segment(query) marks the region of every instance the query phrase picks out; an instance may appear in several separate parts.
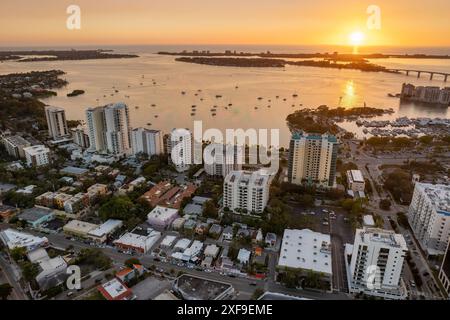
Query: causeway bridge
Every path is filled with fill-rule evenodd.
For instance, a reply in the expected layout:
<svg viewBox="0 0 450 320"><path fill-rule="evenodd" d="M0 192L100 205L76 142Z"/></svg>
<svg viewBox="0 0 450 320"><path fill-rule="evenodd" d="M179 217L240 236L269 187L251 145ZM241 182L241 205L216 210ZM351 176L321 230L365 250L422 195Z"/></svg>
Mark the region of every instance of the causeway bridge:
<svg viewBox="0 0 450 320"><path fill-rule="evenodd" d="M410 73L412 73L417 74L417 78L420 78L422 74L429 74L430 78L432 81L435 75L439 75L443 77L444 82L448 82L447 81L450 75L450 73L439 72L433 71L416 70L410 69L388 69L388 71L398 73L405 73L408 77Z"/></svg>

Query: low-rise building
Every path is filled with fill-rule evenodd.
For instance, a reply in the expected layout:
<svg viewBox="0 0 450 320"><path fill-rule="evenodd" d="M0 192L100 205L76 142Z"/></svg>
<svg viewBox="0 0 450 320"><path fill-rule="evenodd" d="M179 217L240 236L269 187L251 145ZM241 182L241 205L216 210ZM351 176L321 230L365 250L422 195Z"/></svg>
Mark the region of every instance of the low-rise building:
<svg viewBox="0 0 450 320"><path fill-rule="evenodd" d="M40 247L44 247L48 245L48 239L45 237L39 237L12 229L6 229L0 232L0 238L6 247L10 250L19 247L24 247L28 252L36 249Z"/></svg>
<svg viewBox="0 0 450 320"><path fill-rule="evenodd" d="M147 221L151 226L161 228L167 228L177 217L178 219L178 210L159 206L157 206L149 213L147 217Z"/></svg>
<svg viewBox="0 0 450 320"><path fill-rule="evenodd" d="M231 226L227 226L223 231L222 236L224 241L231 241L233 239L234 235L233 228Z"/></svg>
<svg viewBox="0 0 450 320"><path fill-rule="evenodd" d="M159 239L161 237L161 233L157 231L151 230L148 235L140 235L132 233L126 233L118 239L114 241L114 245L118 248L124 251L130 252L134 252L142 254L146 254Z"/></svg>
<svg viewBox="0 0 450 320"><path fill-rule="evenodd" d="M182 239L178 240L174 247L174 250L177 251L182 251L186 250L189 246L192 240L185 238Z"/></svg>
<svg viewBox="0 0 450 320"><path fill-rule="evenodd" d="M88 238L89 236L89 232L99 227L98 225L78 220L71 220L70 222L66 224L63 228L63 230L67 235L71 235L82 238Z"/></svg>
<svg viewBox="0 0 450 320"><path fill-rule="evenodd" d="M228 283L219 281L211 280L192 275L184 274L179 277L174 281L173 290L179 294L184 300L225 300L232 299L235 291L232 285Z"/></svg>
<svg viewBox="0 0 450 320"><path fill-rule="evenodd" d="M123 222L121 220L109 219L101 225L94 229L88 232L88 237L95 241L102 243L106 241L108 237L123 226Z"/></svg>
<svg viewBox="0 0 450 320"><path fill-rule="evenodd" d="M9 222L10 220L11 219L16 216L19 211L20 210L16 208L11 206L4 205L0 203L0 221Z"/></svg>
<svg viewBox="0 0 450 320"><path fill-rule="evenodd" d="M275 246L277 241L277 237L276 234L272 233L267 233L265 237L265 242L266 246L270 247L274 247Z"/></svg>
<svg viewBox="0 0 450 320"><path fill-rule="evenodd" d="M239 251L237 258L237 259L241 264L245 265L249 264L251 255L251 253L250 251L243 248L242 247Z"/></svg>
<svg viewBox="0 0 450 320"><path fill-rule="evenodd" d="M172 229L175 230L181 230L179 229L183 228L184 222L185 224L186 219L182 217L178 217L180 218L176 218L172 223Z"/></svg>
<svg viewBox="0 0 450 320"><path fill-rule="evenodd" d="M167 235L163 240L160 245L163 248L171 248L174 243L176 239L176 236L171 235Z"/></svg>
<svg viewBox="0 0 450 320"><path fill-rule="evenodd" d="M217 245L213 244L211 244L206 247L204 251L204 255L208 257L208 256L213 258L213 259L217 258L217 257L219 253L220 249Z"/></svg>
<svg viewBox="0 0 450 320"><path fill-rule="evenodd" d="M347 172L347 176L348 192L350 196L357 198L364 198L365 196L365 180L360 170L348 170Z"/></svg>
<svg viewBox="0 0 450 320"><path fill-rule="evenodd" d="M40 289L44 291L48 289L59 285L63 283L68 276L66 272L67 268L67 263L61 256L57 256L51 259L44 248L40 248L35 250L28 253L28 258L31 263L37 263L39 266L39 272L35 279L39 285Z"/></svg>
<svg viewBox="0 0 450 320"><path fill-rule="evenodd" d="M29 225L34 228L38 228L40 226L44 223L50 221L54 219L54 214L53 210L45 208L39 207L32 207L34 208L26 209L18 216L19 220L25 221Z"/></svg>
<svg viewBox="0 0 450 320"><path fill-rule="evenodd" d="M281 270L285 268L290 269L295 269L308 272L311 271L323 275L327 280L331 281L332 273L332 261L331 242L330 235L316 232L306 229L300 230L290 229L286 229L283 236L278 265Z"/></svg>
<svg viewBox="0 0 450 320"><path fill-rule="evenodd" d="M134 300L135 297L131 289L130 289L122 282L118 279L115 278L97 287L99 291L103 296L107 300Z"/></svg>
<svg viewBox="0 0 450 320"><path fill-rule="evenodd" d="M201 241L195 240L194 241L190 246L190 247L185 250L184 250L182 258L183 261L190 262L188 261L194 262L198 259L198 255L200 254L203 247L203 243Z"/></svg>
<svg viewBox="0 0 450 320"><path fill-rule="evenodd" d="M222 227L218 224L212 224L209 230L209 235L215 238L219 238L222 232Z"/></svg>

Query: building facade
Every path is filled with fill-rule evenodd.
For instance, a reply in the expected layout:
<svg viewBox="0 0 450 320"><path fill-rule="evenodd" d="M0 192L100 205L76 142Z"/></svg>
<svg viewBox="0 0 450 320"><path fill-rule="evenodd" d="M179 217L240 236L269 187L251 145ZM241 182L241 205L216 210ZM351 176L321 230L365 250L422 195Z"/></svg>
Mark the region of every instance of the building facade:
<svg viewBox="0 0 450 320"><path fill-rule="evenodd" d="M302 184L304 183L313 184L325 187L332 187L335 185L337 157L339 144L335 136L327 135L321 135L301 133L294 133L291 138L289 152L288 181L293 184Z"/></svg>
<svg viewBox="0 0 450 320"><path fill-rule="evenodd" d="M430 255L441 255L445 253L450 235L450 186L444 185L436 185L417 182L415 186L413 197L409 208L408 217L409 222L413 231L423 250Z"/></svg>
<svg viewBox="0 0 450 320"><path fill-rule="evenodd" d="M46 147L43 145L37 145L23 148L26 160L28 166L44 166L50 164L50 150Z"/></svg>
<svg viewBox="0 0 450 320"><path fill-rule="evenodd" d="M188 170L193 163L192 159L193 159L192 151L193 145L192 133L186 129L173 129L168 140L168 145L167 147L170 151L170 161L175 167L178 172L183 172Z"/></svg>
<svg viewBox="0 0 450 320"><path fill-rule="evenodd" d="M270 186L273 176L264 170L263 170L253 172L247 171L232 171L224 178L224 187L223 202L224 208L226 208L237 213L250 214L262 214L268 202Z"/></svg>
<svg viewBox="0 0 450 320"><path fill-rule="evenodd" d="M406 292L402 278L404 259L408 250L403 236L387 230L372 228L356 229L355 240L351 257L350 263L347 267L350 293L359 293L391 299L402 299L406 298Z"/></svg>
<svg viewBox="0 0 450 320"><path fill-rule="evenodd" d="M241 148L236 145L227 145L214 143L209 145L205 148L204 167L205 171L208 175L225 177L232 171L237 171L242 169L242 165L244 162L244 155Z"/></svg>
<svg viewBox="0 0 450 320"><path fill-rule="evenodd" d="M25 139L20 136L16 135L14 136L6 136L2 138L2 142L8 154L16 158L23 158L25 157L24 148L31 146L31 143L29 142Z"/></svg>
<svg viewBox="0 0 450 320"><path fill-rule="evenodd" d="M70 133L68 128L64 109L57 107L50 106L46 106L45 111L48 128L49 135L54 141L65 139L70 137Z"/></svg>
<svg viewBox="0 0 450 320"><path fill-rule="evenodd" d="M106 153L119 156L132 154L131 139L131 130L128 106L123 103L116 103L102 107L90 108L86 110L86 115L90 147L90 151L95 151L101 153Z"/></svg>
<svg viewBox="0 0 450 320"><path fill-rule="evenodd" d="M149 156L158 155L164 153L163 140L162 132L158 130L151 130L143 128L137 128L132 130L131 137L133 154L145 154Z"/></svg>
<svg viewBox="0 0 450 320"><path fill-rule="evenodd" d="M447 294L447 296L450 296L450 243L447 248L441 268L439 274L439 279L441 282Z"/></svg>

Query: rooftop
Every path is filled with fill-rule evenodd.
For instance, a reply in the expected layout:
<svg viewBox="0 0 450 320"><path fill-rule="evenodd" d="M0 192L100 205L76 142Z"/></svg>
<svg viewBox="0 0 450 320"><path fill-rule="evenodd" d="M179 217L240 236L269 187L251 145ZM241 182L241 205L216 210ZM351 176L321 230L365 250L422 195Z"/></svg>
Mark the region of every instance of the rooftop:
<svg viewBox="0 0 450 320"><path fill-rule="evenodd" d="M294 132L292 136L292 140L299 140L303 139L312 140L320 140L324 139L329 141L327 142L336 143L337 143L337 139L335 136L331 135L323 134L325 135L315 134L310 134L302 132Z"/></svg>
<svg viewBox="0 0 450 320"><path fill-rule="evenodd" d="M224 282L215 281L191 275L186 274L181 276L175 280L175 287L182 295L184 299L189 300L213 300L220 299L220 297L228 291L233 288L231 284Z"/></svg>
<svg viewBox="0 0 450 320"><path fill-rule="evenodd" d="M389 247L407 250L407 246L403 236L400 234L396 234L394 231L375 228L366 228L362 229L357 229L355 237L360 237L362 243L368 244L376 242L384 245Z"/></svg>
<svg viewBox="0 0 450 320"><path fill-rule="evenodd" d="M359 170L349 170L349 173L351 177L352 181L357 182L363 182L365 181L363 177L362 172Z"/></svg>
<svg viewBox="0 0 450 320"><path fill-rule="evenodd" d="M177 209L168 208L160 206L157 206L149 213L147 217L148 219L152 219L160 221L165 221L172 218L173 216L177 215L178 211Z"/></svg>
<svg viewBox="0 0 450 320"><path fill-rule="evenodd" d="M0 238L10 250L17 247L25 247L30 248L34 247L39 246L48 242L48 239L45 237L39 237L35 236L12 229L7 229L0 232Z"/></svg>
<svg viewBox="0 0 450 320"><path fill-rule="evenodd" d="M72 220L62 228L66 231L71 231L79 233L83 233L86 234L95 229L98 228L98 225L78 220Z"/></svg>
<svg viewBox="0 0 450 320"><path fill-rule="evenodd" d="M123 222L120 220L109 219L101 225L94 229L88 232L89 235L97 237L102 237L111 233L122 226Z"/></svg>
<svg viewBox="0 0 450 320"><path fill-rule="evenodd" d="M446 185L442 185L436 184L436 185L424 183L416 183L415 187L423 191L427 196L436 209L438 213L450 216L450 186Z"/></svg>
<svg viewBox="0 0 450 320"><path fill-rule="evenodd" d="M107 300L128 300L132 294L131 290L124 284L119 280L117 279L113 279L98 287L98 289L103 295Z"/></svg>
<svg viewBox="0 0 450 320"><path fill-rule="evenodd" d="M302 269L315 271L330 275L332 274L331 255L331 242L330 235L314 232L308 229L299 230L287 229L284 232L278 265L282 267L287 267L297 269Z"/></svg>
<svg viewBox="0 0 450 320"><path fill-rule="evenodd" d="M53 210L45 208L39 207L33 207L35 208L25 209L18 217L19 219L24 220L28 222L34 222L53 213Z"/></svg>

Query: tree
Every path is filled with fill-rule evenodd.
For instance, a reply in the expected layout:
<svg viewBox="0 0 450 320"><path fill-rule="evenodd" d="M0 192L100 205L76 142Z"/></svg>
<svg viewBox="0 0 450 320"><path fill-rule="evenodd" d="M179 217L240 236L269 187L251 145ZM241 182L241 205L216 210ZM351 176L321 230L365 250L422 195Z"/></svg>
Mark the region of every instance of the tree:
<svg viewBox="0 0 450 320"><path fill-rule="evenodd" d="M131 215L131 210L135 207L131 201L128 197L124 196L120 196L118 197L114 197L102 205L99 210L99 214L103 220L112 219L120 219L124 220L128 219Z"/></svg>
<svg viewBox="0 0 450 320"><path fill-rule="evenodd" d="M203 210L203 216L207 218L217 218L218 216L218 210L212 200L208 200L204 205Z"/></svg>
<svg viewBox="0 0 450 320"><path fill-rule="evenodd" d="M10 252L11 257L17 262L24 259L26 257L26 253L27 251L25 247L18 247L11 249Z"/></svg>
<svg viewBox="0 0 450 320"><path fill-rule="evenodd" d="M39 266L37 263L32 263L28 261L26 261L21 263L22 274L25 280L29 282L35 279L37 275L38 275L40 271Z"/></svg>
<svg viewBox="0 0 450 320"><path fill-rule="evenodd" d="M3 300L7 300L8 297L12 292L13 287L8 283L5 283L0 285L0 299Z"/></svg>

